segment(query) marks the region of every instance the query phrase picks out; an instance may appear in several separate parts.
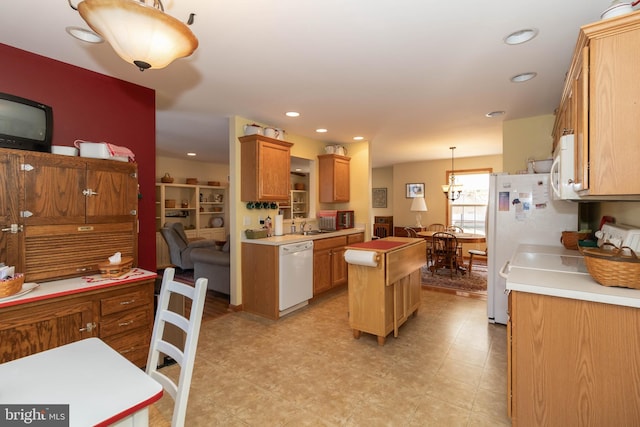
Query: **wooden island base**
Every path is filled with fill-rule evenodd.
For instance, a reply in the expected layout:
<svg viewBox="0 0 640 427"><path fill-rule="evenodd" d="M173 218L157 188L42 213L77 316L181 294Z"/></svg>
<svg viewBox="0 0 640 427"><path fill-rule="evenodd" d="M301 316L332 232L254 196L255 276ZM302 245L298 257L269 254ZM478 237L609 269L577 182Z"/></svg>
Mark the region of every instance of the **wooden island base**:
<svg viewBox="0 0 640 427"><path fill-rule="evenodd" d="M387 335L393 330L394 337L398 337L400 326L412 315L416 314L420 304L420 295L421 283L420 270L426 261L426 243L423 239L396 237L391 237L373 241L355 244L345 249L373 251L377 253L379 261L376 266L370 266L348 263L349 318L354 338L359 339L363 331L376 336L380 346L385 344Z"/></svg>

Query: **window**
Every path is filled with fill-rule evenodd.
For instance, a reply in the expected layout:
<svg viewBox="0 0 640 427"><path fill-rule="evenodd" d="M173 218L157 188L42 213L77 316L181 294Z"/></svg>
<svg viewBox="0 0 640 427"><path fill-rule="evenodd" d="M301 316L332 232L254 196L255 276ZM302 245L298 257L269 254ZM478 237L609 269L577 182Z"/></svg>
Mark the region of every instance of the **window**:
<svg viewBox="0 0 640 427"><path fill-rule="evenodd" d="M456 184L462 184L462 192L460 198L452 202L448 202L448 210L447 214L450 224L461 227L466 233L470 233L486 235L486 222L487 208L489 197L489 175L492 170L476 170L472 171L459 171L455 173ZM449 179L450 170L447 174Z"/></svg>

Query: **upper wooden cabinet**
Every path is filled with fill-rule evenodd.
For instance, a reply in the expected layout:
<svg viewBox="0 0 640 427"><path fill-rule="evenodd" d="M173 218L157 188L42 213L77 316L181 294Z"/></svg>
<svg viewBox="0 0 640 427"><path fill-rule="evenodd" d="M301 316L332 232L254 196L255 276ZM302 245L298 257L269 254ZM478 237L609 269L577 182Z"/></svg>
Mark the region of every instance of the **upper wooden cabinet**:
<svg viewBox="0 0 640 427"><path fill-rule="evenodd" d="M60 225L64 224L134 222L136 218L137 200L137 172L135 164L113 161L95 160L82 158L53 155L40 155L28 153L24 157L21 168L24 175L24 225Z"/></svg>
<svg viewBox="0 0 640 427"><path fill-rule="evenodd" d="M260 135L249 135L238 138L241 144L241 201L289 201L290 192L290 148L294 144Z"/></svg>
<svg viewBox="0 0 640 427"><path fill-rule="evenodd" d="M0 149L0 171L6 178L0 188L0 227L3 231L0 235L0 262L15 266L17 271L26 273L26 281L38 281L92 274L99 272L98 265L116 252L121 252L122 256L131 256L137 265L137 164L108 160L92 159L16 150Z"/></svg>
<svg viewBox="0 0 640 427"><path fill-rule="evenodd" d="M581 28L565 86L554 131L554 138L559 138L560 129L571 128L576 136L576 181L583 189L578 193L582 196L627 196L640 195L640 180L637 173L640 162L640 150L636 149L640 133L640 82L637 78L640 73L640 62L637 58L640 50L640 11L586 25ZM569 111L570 120L567 122L565 111ZM564 127L562 123L570 123Z"/></svg>
<svg viewBox="0 0 640 427"><path fill-rule="evenodd" d="M333 154L326 154L324 155L319 155L319 184L320 202L325 203L348 202L350 199L350 157Z"/></svg>

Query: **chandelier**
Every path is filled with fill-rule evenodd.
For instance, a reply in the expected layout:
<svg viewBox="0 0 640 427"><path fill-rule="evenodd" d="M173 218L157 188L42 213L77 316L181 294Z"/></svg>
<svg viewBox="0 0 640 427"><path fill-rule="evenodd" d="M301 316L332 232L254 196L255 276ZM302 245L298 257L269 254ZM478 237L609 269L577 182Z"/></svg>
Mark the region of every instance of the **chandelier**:
<svg viewBox="0 0 640 427"><path fill-rule="evenodd" d="M71 7L77 10L92 30L107 40L112 47L122 59L137 66L140 70L164 68L176 59L191 55L198 46L198 41L187 25L165 13L161 0L82 0L76 8L68 0ZM192 24L193 14L191 14L188 24Z"/></svg>
<svg viewBox="0 0 640 427"><path fill-rule="evenodd" d="M460 196L462 191L462 184L455 184L454 154L454 150L457 148L455 147L449 147L451 151L451 172L449 176L449 183L442 186L442 190L448 200L453 201L457 200Z"/></svg>

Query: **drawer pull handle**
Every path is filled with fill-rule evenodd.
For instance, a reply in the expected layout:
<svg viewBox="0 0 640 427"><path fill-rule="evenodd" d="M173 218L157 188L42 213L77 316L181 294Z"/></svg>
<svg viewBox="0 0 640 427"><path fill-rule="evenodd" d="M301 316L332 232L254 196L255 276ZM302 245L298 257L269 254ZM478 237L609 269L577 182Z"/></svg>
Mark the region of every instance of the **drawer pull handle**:
<svg viewBox="0 0 640 427"><path fill-rule="evenodd" d="M120 351L120 354L124 354L122 355L129 353L133 351L135 351L135 347L131 347L131 348L124 350Z"/></svg>
<svg viewBox="0 0 640 427"><path fill-rule="evenodd" d="M82 328L79 329L79 332L89 332L93 330L96 326L96 323L94 322L92 323L88 323L87 322L86 327Z"/></svg>
<svg viewBox="0 0 640 427"><path fill-rule="evenodd" d="M137 300L133 299L132 300L126 301L124 301L120 302L120 305L128 305L133 303Z"/></svg>
<svg viewBox="0 0 640 427"><path fill-rule="evenodd" d="M131 321L123 322L119 323L118 326L123 327L123 326L127 326L133 324L133 320L129 320Z"/></svg>

